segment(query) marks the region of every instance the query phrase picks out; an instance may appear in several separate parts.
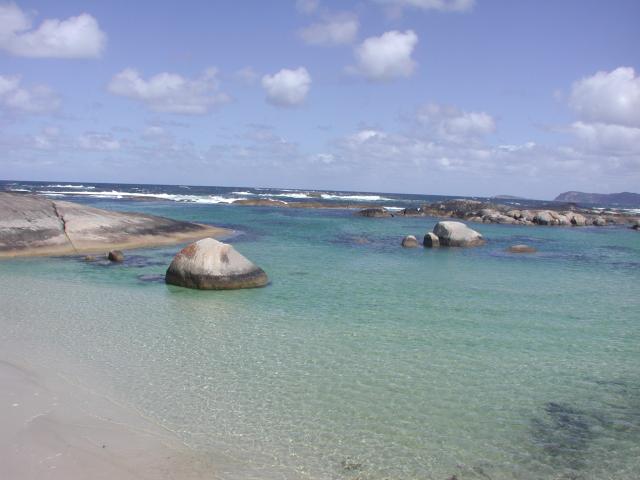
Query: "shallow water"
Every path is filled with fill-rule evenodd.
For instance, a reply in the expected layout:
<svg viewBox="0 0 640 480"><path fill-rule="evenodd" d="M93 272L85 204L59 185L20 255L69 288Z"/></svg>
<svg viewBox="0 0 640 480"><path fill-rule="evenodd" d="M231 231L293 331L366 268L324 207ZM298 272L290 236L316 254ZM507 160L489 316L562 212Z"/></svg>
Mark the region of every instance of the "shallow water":
<svg viewBox="0 0 640 480"><path fill-rule="evenodd" d="M197 292L164 285L160 278L178 247L131 251L125 264L85 263L76 258L29 259L0 262L1 342L34 345L44 360L66 359L82 377L162 423L195 448L226 455L225 478L290 478L381 479L385 478L482 479L633 479L640 469L640 236L636 231L614 228L558 228L476 225L490 243L475 249L406 250L398 247L403 234L423 234L434 226L434 218L365 219L347 212L91 199L92 205L133 210L229 226L239 231L230 242L267 271L273 283L263 289L226 292ZM540 251L532 255L510 255L503 250L513 243L529 243Z"/></svg>

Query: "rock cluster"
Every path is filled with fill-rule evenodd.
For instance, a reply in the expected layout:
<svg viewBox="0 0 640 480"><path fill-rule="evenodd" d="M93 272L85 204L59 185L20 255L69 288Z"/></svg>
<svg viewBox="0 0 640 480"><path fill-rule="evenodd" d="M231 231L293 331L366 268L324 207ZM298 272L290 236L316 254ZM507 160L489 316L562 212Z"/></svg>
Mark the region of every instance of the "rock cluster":
<svg viewBox="0 0 640 480"><path fill-rule="evenodd" d="M490 203L473 200L460 199L433 203L415 207L407 208L398 212L391 213L383 208L368 208L357 213L362 216L377 216L381 217L402 216L424 216L456 218L478 223L486 223L524 225L564 226L601 226L630 223L633 229L633 223L640 220L637 216L633 216L614 211L582 210L572 206L560 210L548 209L518 209L508 205ZM375 214L381 209L385 213Z"/></svg>
<svg viewBox="0 0 640 480"><path fill-rule="evenodd" d="M423 246L427 248L437 248L441 246L450 247L469 247L483 245L486 241L480 233L470 228L463 223L455 221L443 221L437 223L432 232L427 232L423 238ZM418 246L417 238L411 234L403 238L402 247L409 247L413 248Z"/></svg>

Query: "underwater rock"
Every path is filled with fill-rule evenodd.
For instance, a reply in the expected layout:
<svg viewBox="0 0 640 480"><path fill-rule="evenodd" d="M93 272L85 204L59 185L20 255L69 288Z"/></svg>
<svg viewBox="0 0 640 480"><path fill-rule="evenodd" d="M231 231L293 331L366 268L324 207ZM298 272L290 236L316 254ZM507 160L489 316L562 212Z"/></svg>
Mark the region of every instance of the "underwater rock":
<svg viewBox="0 0 640 480"><path fill-rule="evenodd" d="M261 287L267 285L268 278L266 273L238 252L232 246L210 238L205 238L189 245L180 251L174 258L166 272L165 281L170 284L195 289L218 290L235 289Z"/></svg>
<svg viewBox="0 0 640 480"><path fill-rule="evenodd" d="M511 253L535 253L537 250L533 247L523 244L516 244L518 245L513 245L508 248L507 251Z"/></svg>
<svg viewBox="0 0 640 480"><path fill-rule="evenodd" d="M438 237L440 245L454 247L465 247L478 246L485 243L483 236L478 232L472 229L463 223L454 221L441 221L436 224L432 232Z"/></svg>

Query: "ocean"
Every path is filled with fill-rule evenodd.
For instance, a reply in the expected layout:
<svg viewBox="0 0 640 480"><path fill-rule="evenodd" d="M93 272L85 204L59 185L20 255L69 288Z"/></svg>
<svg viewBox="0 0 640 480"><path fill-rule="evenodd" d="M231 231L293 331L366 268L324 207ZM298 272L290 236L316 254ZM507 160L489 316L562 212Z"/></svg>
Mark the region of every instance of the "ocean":
<svg viewBox="0 0 640 480"><path fill-rule="evenodd" d="M533 227L483 224L471 225L489 240L485 246L468 249L402 249L399 243L405 234L424 235L438 220L430 217L359 218L350 210L233 206L233 198L275 198L287 201L358 202L402 208L445 197L368 193L213 187L5 182L4 189L33 191L106 209L135 211L222 226L235 230L226 240L267 272L272 283L263 289L213 292L195 291L164 285L162 275L180 246L128 251L124 264L86 263L79 257L30 258L0 261L0 341L14 349L29 348L40 361L64 366L65 372L163 425L195 450L215 458L224 468L223 478L348 479L582 479L637 479L640 461L640 233L624 227ZM538 254L511 255L504 250L516 242L533 245Z"/></svg>

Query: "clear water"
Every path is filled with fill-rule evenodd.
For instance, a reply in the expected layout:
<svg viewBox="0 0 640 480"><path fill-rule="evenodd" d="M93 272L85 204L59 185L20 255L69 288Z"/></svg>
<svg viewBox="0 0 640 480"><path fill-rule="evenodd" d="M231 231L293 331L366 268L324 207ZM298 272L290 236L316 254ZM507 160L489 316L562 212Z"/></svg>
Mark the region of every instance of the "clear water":
<svg viewBox="0 0 640 480"><path fill-rule="evenodd" d="M74 257L0 261L0 338L4 345L35 344L45 359L76 363L78 374L177 433L193 448L226 458L224 478L431 479L636 479L640 468L640 233L620 228L558 228L476 225L489 240L487 246L471 249L403 249L398 246L404 234L422 235L433 227L435 218L365 219L344 211L258 208L171 202L143 202L94 198L86 200L99 207L134 210L234 227L239 233L229 242L267 271L273 283L264 289L223 292L199 292L167 286L158 279L179 247L131 251L124 265L87 264ZM539 248L536 255L512 255L503 251L513 243L527 243Z"/></svg>

